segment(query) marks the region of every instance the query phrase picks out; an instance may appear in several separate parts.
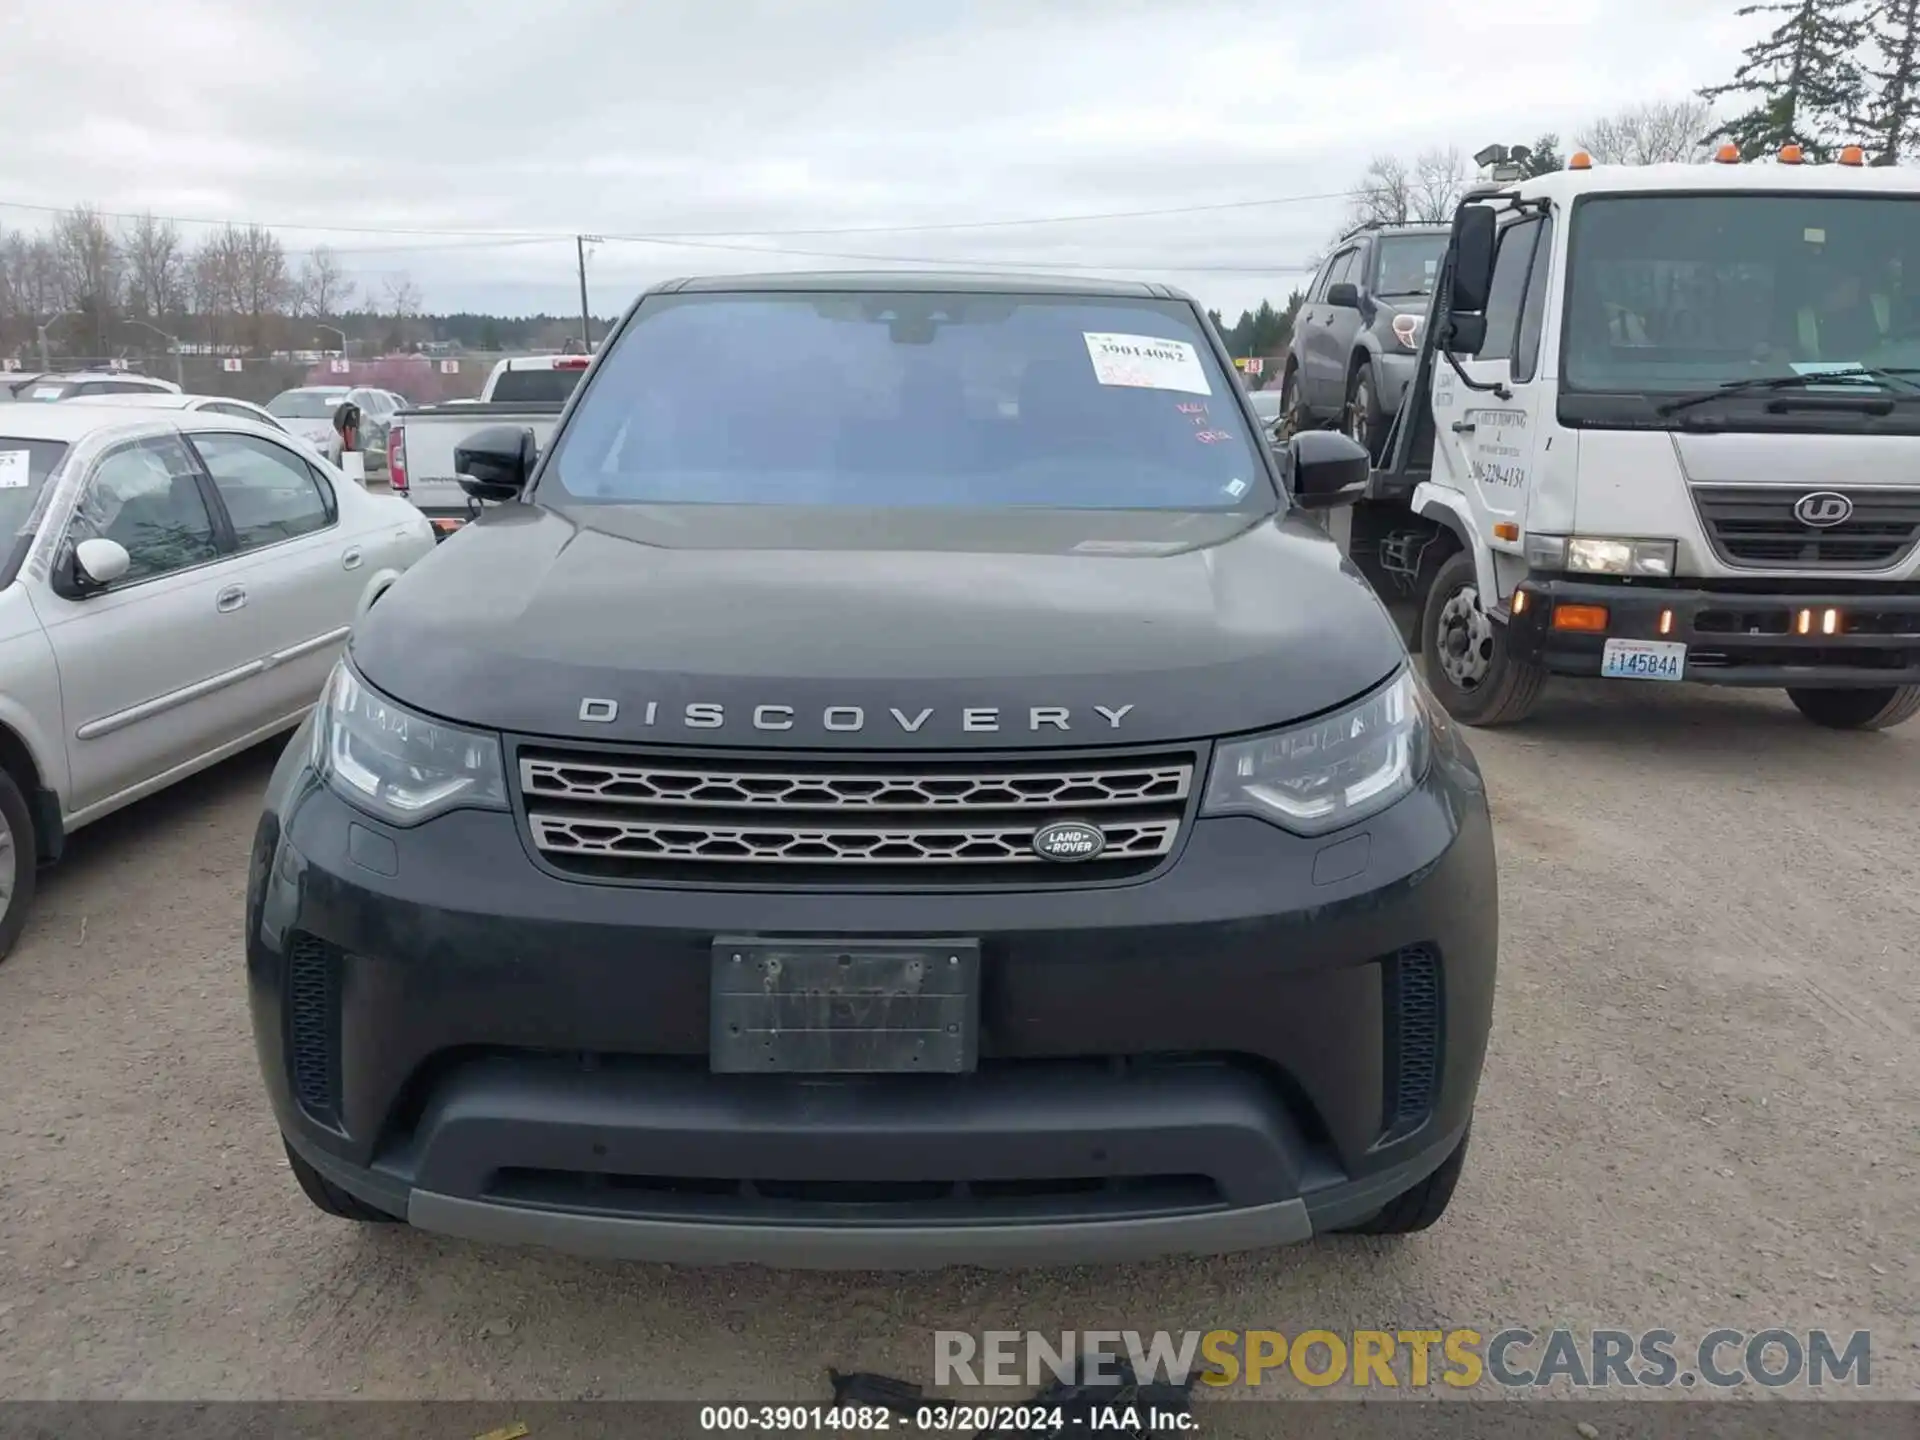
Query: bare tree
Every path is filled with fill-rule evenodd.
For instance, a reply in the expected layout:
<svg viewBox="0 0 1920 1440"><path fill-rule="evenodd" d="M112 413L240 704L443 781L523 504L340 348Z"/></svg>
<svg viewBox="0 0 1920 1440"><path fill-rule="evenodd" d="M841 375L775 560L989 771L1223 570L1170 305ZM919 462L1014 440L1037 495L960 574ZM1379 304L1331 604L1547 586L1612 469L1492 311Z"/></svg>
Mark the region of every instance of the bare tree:
<svg viewBox="0 0 1920 1440"><path fill-rule="evenodd" d="M59 267L50 243L44 236L28 236L20 231L9 235L0 254L0 264L4 265L7 286L16 314L24 318L46 319L62 308L62 291Z"/></svg>
<svg viewBox="0 0 1920 1440"><path fill-rule="evenodd" d="M260 225L226 226L219 239L225 257L233 312L249 318L249 341L256 350L267 347L267 317L283 313L293 293L293 282L289 275L284 251L278 237Z"/></svg>
<svg viewBox="0 0 1920 1440"><path fill-rule="evenodd" d="M172 222L157 219L149 213L137 218L128 229L123 242L127 271L127 305L130 314L143 319L165 317L181 310L186 285L184 248L179 232Z"/></svg>
<svg viewBox="0 0 1920 1440"><path fill-rule="evenodd" d="M351 303L357 286L340 267L331 248L321 246L315 248L303 263L295 286L294 303L296 314L321 319L335 315Z"/></svg>
<svg viewBox="0 0 1920 1440"><path fill-rule="evenodd" d="M61 277L64 306L79 312L89 321L93 343L102 354L107 348L109 319L118 305L124 264L116 238L100 216L89 207L79 206L56 219L52 239Z"/></svg>
<svg viewBox="0 0 1920 1440"><path fill-rule="evenodd" d="M1714 127L1712 106L1707 100L1689 97L1634 106L1594 120L1577 133L1576 146L1588 152L1597 163L1639 165L1703 160Z"/></svg>
<svg viewBox="0 0 1920 1440"><path fill-rule="evenodd" d="M387 275L383 283L383 292L386 303L387 312L397 319L409 319L419 314L422 301L421 293L408 272L403 271Z"/></svg>
<svg viewBox="0 0 1920 1440"><path fill-rule="evenodd" d="M1433 224L1448 221L1457 207L1468 183L1468 171L1460 151L1456 147L1424 151L1414 163L1411 187L1411 218L1415 223Z"/></svg>
<svg viewBox="0 0 1920 1440"><path fill-rule="evenodd" d="M195 249L188 261L188 287L193 311L201 319L205 343L217 346L225 342L229 332L228 322L233 312L229 261L222 234L216 233L205 240Z"/></svg>
<svg viewBox="0 0 1920 1440"><path fill-rule="evenodd" d="M1404 161L1395 155L1381 154L1373 157L1352 192L1347 220L1347 229L1366 224L1405 224L1413 214L1415 178Z"/></svg>

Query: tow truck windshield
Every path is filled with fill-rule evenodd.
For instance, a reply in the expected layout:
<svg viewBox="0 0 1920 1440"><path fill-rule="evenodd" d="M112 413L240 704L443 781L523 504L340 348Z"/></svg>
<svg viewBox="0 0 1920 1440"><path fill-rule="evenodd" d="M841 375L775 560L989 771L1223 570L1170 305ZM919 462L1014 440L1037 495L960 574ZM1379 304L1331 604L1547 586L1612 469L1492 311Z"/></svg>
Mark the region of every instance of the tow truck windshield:
<svg viewBox="0 0 1920 1440"><path fill-rule="evenodd" d="M1172 302L1027 294L849 292L694 294L650 298L623 329L587 383L538 491L547 502L1180 510L1270 510L1279 501L1232 375L1221 366L1189 307Z"/></svg>
<svg viewBox="0 0 1920 1440"><path fill-rule="evenodd" d="M1920 363L1920 203L1908 198L1787 194L1590 196L1575 205L1568 252L1570 276L1563 338L1562 393L1576 417L1606 423L1605 397L1633 399L1633 412L1644 417L1650 399L1657 414L1682 422L1709 398L1731 403L1707 407L1718 422L1731 407L1759 417L1785 392L1911 395L1910 375ZM1868 416L1875 429L1920 430L1920 406L1790 405L1796 423L1860 424Z"/></svg>

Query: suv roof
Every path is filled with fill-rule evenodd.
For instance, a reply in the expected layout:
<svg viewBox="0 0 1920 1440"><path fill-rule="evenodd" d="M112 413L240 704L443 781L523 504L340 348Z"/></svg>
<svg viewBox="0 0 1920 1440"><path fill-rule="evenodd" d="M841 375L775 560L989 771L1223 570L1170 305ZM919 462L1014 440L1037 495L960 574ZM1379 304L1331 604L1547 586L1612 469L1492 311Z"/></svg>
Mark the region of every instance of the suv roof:
<svg viewBox="0 0 1920 1440"><path fill-rule="evenodd" d="M1417 234L1450 234L1451 226L1445 223L1405 223L1370 221L1351 228L1339 238L1342 243L1368 233L1386 235Z"/></svg>
<svg viewBox="0 0 1920 1440"><path fill-rule="evenodd" d="M1183 290L1155 282L1018 274L979 273L962 271L842 272L819 271L747 275L721 275L669 281L653 287L652 292L707 292L730 293L778 291L881 292L893 291L1068 295L1119 298L1153 298L1192 299Z"/></svg>

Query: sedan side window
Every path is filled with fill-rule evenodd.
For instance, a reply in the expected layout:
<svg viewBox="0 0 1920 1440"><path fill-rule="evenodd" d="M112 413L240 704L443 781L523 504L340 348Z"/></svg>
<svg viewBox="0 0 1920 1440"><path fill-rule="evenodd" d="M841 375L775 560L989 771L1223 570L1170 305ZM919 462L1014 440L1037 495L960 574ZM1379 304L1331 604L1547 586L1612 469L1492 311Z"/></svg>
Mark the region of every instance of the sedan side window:
<svg viewBox="0 0 1920 1440"><path fill-rule="evenodd" d="M302 458L267 440L238 434L202 433L192 437L231 519L238 548L243 551L273 544L325 528L336 519L337 509L331 490Z"/></svg>
<svg viewBox="0 0 1920 1440"><path fill-rule="evenodd" d="M199 485L192 456L177 439L167 437L137 442L109 452L96 466L69 530L70 541L97 538L114 540L126 549L132 562L114 589L207 562L220 556L214 525Z"/></svg>

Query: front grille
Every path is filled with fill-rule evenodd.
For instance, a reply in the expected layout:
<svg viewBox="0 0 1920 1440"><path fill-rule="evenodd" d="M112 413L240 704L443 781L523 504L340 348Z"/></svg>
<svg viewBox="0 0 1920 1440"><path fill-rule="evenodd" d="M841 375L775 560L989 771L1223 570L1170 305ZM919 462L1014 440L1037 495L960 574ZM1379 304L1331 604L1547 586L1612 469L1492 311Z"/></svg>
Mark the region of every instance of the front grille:
<svg viewBox="0 0 1920 1440"><path fill-rule="evenodd" d="M1920 542L1920 489L1863 488L1838 490L1852 502L1853 512L1845 522L1828 528L1808 527L1794 515L1794 506L1809 490L1804 487L1694 485L1691 492L1714 554L1731 567L1825 570L1870 570L1890 568L1906 559Z"/></svg>
<svg viewBox="0 0 1920 1440"><path fill-rule="evenodd" d="M284 1002L287 1010L288 1046L295 1097L310 1117L323 1123L332 1123L338 1104L339 950L311 935L295 934L290 937Z"/></svg>
<svg viewBox="0 0 1920 1440"><path fill-rule="evenodd" d="M1404 1133L1420 1125L1435 1100L1440 1068L1442 1033L1442 997L1438 956L1432 946L1420 945L1403 948L1388 958L1385 965L1385 995L1388 1030L1388 1101L1386 1121L1389 1134Z"/></svg>
<svg viewBox="0 0 1920 1440"><path fill-rule="evenodd" d="M596 877L743 880L754 873L794 880L885 880L890 874L917 884L946 873L965 883L998 878L1118 878L1151 870L1175 851L1193 794L1199 757L1192 752L1086 759L927 760L766 757L720 759L539 748L518 754L518 777L533 843L554 867ZM1091 825L1105 838L1099 854L1069 863L1052 862L1034 849L1038 831L1068 821Z"/></svg>

